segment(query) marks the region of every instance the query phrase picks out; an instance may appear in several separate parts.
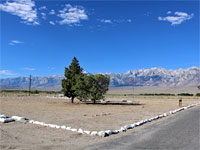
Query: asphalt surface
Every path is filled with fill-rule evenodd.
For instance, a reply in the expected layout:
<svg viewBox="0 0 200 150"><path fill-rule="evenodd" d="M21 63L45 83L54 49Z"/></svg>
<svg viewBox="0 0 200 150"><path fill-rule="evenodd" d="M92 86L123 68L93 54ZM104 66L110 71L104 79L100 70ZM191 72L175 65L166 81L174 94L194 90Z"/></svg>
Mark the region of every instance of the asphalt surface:
<svg viewBox="0 0 200 150"><path fill-rule="evenodd" d="M153 124L135 133L112 140L112 141L108 139L108 142L90 146L84 149L95 150L150 150L186 150L200 150L200 106L198 106L182 112L177 113L173 116L158 122L158 123Z"/></svg>

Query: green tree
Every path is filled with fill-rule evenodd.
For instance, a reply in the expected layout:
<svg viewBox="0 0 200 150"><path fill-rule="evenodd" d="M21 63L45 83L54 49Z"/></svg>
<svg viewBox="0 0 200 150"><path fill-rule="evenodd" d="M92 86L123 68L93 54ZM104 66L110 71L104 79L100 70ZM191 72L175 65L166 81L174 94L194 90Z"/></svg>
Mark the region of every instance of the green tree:
<svg viewBox="0 0 200 150"><path fill-rule="evenodd" d="M109 81L110 83L110 77L105 77L107 76L100 74L96 74L98 75L91 75L88 80L89 93L87 94L89 94L89 98L94 102L92 103L96 103L96 100L102 99L104 98L104 94L108 91Z"/></svg>
<svg viewBox="0 0 200 150"><path fill-rule="evenodd" d="M76 89L77 98L82 101L85 101L89 99L93 101L93 103L96 103L96 100L102 99L104 98L104 94L108 91L109 81L110 83L110 78L105 76L101 74L93 75L88 75L84 74L83 76L79 76L77 80Z"/></svg>
<svg viewBox="0 0 200 150"><path fill-rule="evenodd" d="M198 89L200 89L200 85L199 84Z"/></svg>
<svg viewBox="0 0 200 150"><path fill-rule="evenodd" d="M90 90L92 86L91 81L91 77L89 75L83 74L82 76L78 76L77 80L76 89L77 98L82 101L85 101L89 99L90 91Z"/></svg>
<svg viewBox="0 0 200 150"><path fill-rule="evenodd" d="M76 90L77 86L77 83L79 83L80 77L81 76L83 75L82 72L83 69L80 67L79 62L76 58L77 57L74 57L68 69L66 66L65 70L65 74L64 72L65 79L62 80L62 90L64 94L64 96L66 96L70 98L71 98L71 102L73 103L74 102L74 98L77 97L77 91L76 93L77 89Z"/></svg>

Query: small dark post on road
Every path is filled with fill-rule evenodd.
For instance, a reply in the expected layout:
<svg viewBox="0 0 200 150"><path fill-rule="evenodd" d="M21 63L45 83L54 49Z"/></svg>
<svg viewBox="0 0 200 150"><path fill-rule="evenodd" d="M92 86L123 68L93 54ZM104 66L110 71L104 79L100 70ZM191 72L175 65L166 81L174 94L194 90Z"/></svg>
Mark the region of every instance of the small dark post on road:
<svg viewBox="0 0 200 150"><path fill-rule="evenodd" d="M31 89L31 76L30 74L29 83L29 95L30 97Z"/></svg>
<svg viewBox="0 0 200 150"><path fill-rule="evenodd" d="M179 107L182 107L182 99L179 99Z"/></svg>

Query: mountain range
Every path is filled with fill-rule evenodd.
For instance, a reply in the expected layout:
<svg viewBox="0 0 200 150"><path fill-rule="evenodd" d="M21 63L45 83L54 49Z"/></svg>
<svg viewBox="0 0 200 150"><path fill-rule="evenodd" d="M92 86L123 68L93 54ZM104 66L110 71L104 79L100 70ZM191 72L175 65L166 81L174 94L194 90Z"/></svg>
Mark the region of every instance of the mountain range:
<svg viewBox="0 0 200 150"><path fill-rule="evenodd" d="M101 73L107 76L110 76L110 87L129 86L133 86L133 82L135 87L136 86L140 86L167 87L192 87L196 86L200 84L200 67L190 67L192 68L185 69L171 70L167 70L163 68L162 68L141 69L137 70L129 71L125 73ZM61 81L64 77L65 76L58 75L55 75L51 76L33 76L32 79L32 87L37 88L41 88L60 89L61 87ZM0 79L0 85L1 87L12 88L25 88L29 86L29 77L15 77L17 78L12 78ZM131 81L134 80L134 82Z"/></svg>

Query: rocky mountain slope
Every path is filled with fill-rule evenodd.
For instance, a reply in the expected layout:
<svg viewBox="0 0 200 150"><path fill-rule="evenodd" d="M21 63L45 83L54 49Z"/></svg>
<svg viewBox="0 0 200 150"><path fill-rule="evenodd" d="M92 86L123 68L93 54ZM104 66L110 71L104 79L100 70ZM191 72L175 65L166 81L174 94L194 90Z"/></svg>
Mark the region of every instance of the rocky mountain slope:
<svg viewBox="0 0 200 150"><path fill-rule="evenodd" d="M110 86L112 87L125 86L132 86L132 80L134 77L134 86L146 86L167 87L188 87L197 86L200 82L200 67L190 67L192 68L185 69L171 70L167 70L163 68L158 68L144 69L129 71L125 73L118 74L114 73L103 73L107 76L110 76ZM65 77L57 75L53 75L55 76L32 77L32 87L39 88L61 88L61 80ZM18 78L14 78L0 79L0 86L3 87L28 87L29 83L29 78L27 77L16 77Z"/></svg>

